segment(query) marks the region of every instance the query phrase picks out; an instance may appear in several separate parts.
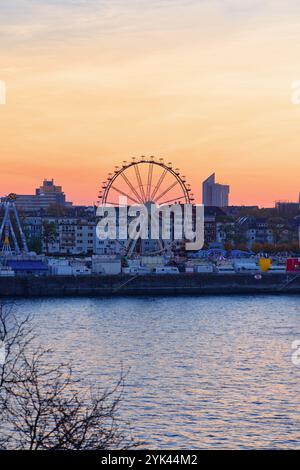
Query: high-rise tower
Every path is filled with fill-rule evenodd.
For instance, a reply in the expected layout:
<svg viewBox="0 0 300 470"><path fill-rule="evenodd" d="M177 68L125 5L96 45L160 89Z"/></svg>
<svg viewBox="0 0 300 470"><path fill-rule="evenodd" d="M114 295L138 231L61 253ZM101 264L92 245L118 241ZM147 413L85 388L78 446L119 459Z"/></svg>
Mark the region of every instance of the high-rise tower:
<svg viewBox="0 0 300 470"><path fill-rule="evenodd" d="M230 189L229 185L223 185L215 182L215 172L203 182L202 187L202 201L203 205L207 206L226 207L229 205L229 195Z"/></svg>

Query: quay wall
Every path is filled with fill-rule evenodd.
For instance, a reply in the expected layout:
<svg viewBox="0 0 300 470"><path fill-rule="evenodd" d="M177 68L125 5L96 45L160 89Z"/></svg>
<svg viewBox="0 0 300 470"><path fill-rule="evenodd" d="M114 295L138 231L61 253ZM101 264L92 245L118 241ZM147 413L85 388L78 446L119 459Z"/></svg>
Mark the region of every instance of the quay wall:
<svg viewBox="0 0 300 470"><path fill-rule="evenodd" d="M174 275L120 275L108 276L98 275L73 277L69 276L45 276L38 277L34 276L20 277L0 277L0 298L11 297L15 298L38 297L92 296L157 295L193 295L256 294L300 294L300 274L264 273L261 279L256 279L253 274L235 274L197 273L191 274L183 273Z"/></svg>

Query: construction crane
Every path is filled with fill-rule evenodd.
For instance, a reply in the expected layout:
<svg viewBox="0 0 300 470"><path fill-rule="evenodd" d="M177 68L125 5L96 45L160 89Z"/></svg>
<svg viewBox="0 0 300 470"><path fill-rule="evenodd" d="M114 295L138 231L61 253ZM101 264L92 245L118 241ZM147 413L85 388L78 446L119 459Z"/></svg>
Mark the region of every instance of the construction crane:
<svg viewBox="0 0 300 470"><path fill-rule="evenodd" d="M17 194L11 193L2 201L1 205L0 214L4 208L4 213L0 229L0 250L4 256L11 254L15 254L19 255L22 252L27 255L28 253L28 248L25 235L22 229L17 209L15 205L16 195ZM22 248L21 250L18 241L18 237L22 244Z"/></svg>

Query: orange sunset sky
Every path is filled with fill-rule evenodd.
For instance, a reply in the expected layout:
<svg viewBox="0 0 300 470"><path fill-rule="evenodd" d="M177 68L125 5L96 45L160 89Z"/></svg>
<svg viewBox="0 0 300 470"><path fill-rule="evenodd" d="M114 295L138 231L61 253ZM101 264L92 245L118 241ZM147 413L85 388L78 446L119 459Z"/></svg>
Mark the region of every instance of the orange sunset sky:
<svg viewBox="0 0 300 470"><path fill-rule="evenodd" d="M11 192L32 194L43 178L54 178L57 184L61 184L69 199L77 203L91 203L97 200L98 189L109 171L124 160L141 155L164 157L178 166L187 177L197 198L201 203L201 181L215 170L219 182L231 184L231 204L256 204L271 206L276 199L297 200L300 187L300 105L293 104L291 98L291 83L300 79L300 0L198 0L3 0L0 4L0 79L7 85L7 104L0 106L1 195Z"/></svg>

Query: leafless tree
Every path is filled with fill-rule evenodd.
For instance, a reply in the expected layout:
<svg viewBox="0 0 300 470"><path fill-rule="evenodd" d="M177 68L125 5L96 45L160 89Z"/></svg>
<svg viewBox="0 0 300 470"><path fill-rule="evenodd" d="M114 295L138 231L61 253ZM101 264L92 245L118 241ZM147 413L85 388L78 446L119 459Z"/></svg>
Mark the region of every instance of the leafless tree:
<svg viewBox="0 0 300 470"><path fill-rule="evenodd" d="M120 378L112 389L103 391L97 388L87 388L80 378L75 380L71 365L65 364L51 365L55 361L51 360L54 351L37 348L31 318L27 317L21 319L15 314L13 305L0 303L0 341L5 343L6 359L0 367L0 448L5 449L53 450L122 449L128 449L138 445L131 436L129 428L117 418L118 408L122 399L124 390L124 375L122 371Z"/></svg>

